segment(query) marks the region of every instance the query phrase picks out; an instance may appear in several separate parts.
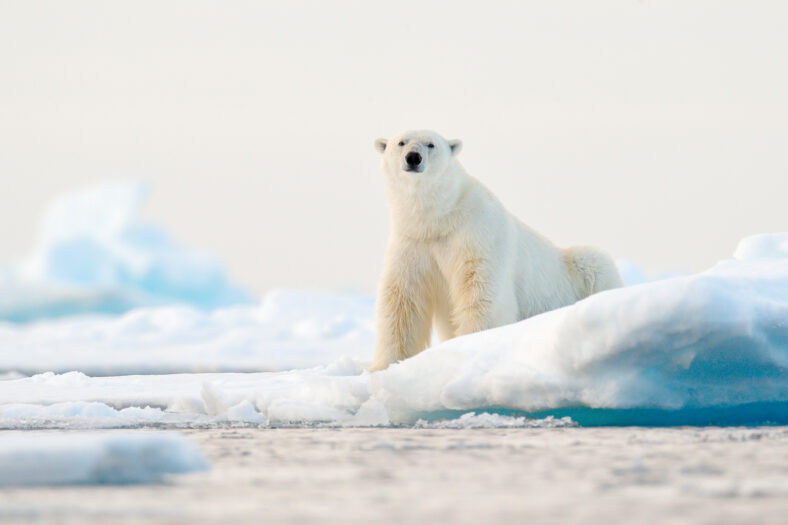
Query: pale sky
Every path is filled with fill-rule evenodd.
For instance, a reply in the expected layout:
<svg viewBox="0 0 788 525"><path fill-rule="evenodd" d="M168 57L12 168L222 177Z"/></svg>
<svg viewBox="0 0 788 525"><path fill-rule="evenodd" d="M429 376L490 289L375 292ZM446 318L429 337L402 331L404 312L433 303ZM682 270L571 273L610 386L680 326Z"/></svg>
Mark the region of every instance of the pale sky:
<svg viewBox="0 0 788 525"><path fill-rule="evenodd" d="M388 228L388 212L373 139L413 128L429 128L465 143L460 159L468 172L490 187L513 213L560 245L595 244L648 270L698 271L731 254L741 236L788 229L788 3L781 1L430 2L426 1L288 2L44 2L0 1L0 260L10 260L32 250L38 218L54 195L99 181L135 178L149 179L154 187L145 215L187 246L220 256L234 279L259 293L274 287L375 290Z"/></svg>

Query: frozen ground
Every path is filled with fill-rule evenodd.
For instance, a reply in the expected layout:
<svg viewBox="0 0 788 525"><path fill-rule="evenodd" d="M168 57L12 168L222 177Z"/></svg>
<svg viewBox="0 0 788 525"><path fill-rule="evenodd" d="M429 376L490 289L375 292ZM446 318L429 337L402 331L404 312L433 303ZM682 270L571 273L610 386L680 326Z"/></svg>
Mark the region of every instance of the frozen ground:
<svg viewBox="0 0 788 525"><path fill-rule="evenodd" d="M483 430L397 429L268 429L234 428L182 431L198 446L212 467L210 471L171 478L162 485L111 487L8 488L0 491L0 522L61 523L329 523L540 523L570 523L783 524L788 510L788 429L772 428L688 428L666 429L612 428L493 429ZM41 432L9 433L27 438Z"/></svg>

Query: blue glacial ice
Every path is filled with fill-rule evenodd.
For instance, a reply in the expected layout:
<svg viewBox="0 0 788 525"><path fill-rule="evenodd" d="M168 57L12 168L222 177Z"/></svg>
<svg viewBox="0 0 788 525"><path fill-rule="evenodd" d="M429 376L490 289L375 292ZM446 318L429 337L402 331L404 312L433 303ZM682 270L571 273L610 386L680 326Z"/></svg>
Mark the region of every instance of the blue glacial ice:
<svg viewBox="0 0 788 525"><path fill-rule="evenodd" d="M17 322L87 313L118 314L136 307L177 303L207 309L248 302L249 298L241 288L230 283L221 264L215 258L178 245L160 227L140 221L139 212L148 192L146 183L136 182L110 183L63 195L54 202L45 214L37 243L32 254L15 265L0 268L0 319Z"/></svg>

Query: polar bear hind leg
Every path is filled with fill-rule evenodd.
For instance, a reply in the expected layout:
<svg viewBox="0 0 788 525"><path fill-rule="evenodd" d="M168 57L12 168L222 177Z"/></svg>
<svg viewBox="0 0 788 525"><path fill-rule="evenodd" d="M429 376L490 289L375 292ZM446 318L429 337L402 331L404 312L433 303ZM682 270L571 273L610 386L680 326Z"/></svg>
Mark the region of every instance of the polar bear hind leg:
<svg viewBox="0 0 788 525"><path fill-rule="evenodd" d="M623 286L623 282L614 261L610 256L596 248L582 246L580 247L572 247L565 250L565 258L582 298L598 292Z"/></svg>

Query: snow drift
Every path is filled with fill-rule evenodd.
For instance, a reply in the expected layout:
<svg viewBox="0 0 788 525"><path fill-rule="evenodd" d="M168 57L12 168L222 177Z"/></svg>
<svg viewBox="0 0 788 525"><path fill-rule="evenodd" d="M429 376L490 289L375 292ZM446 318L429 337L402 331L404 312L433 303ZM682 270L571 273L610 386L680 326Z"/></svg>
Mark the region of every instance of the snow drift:
<svg viewBox="0 0 788 525"><path fill-rule="evenodd" d="M192 443L182 436L169 434L48 434L7 434L0 437L0 486L72 485L77 484L127 484L161 482L165 475L205 470L207 466L200 453Z"/></svg>
<svg viewBox="0 0 788 525"><path fill-rule="evenodd" d="M140 222L139 213L147 193L147 186L139 182L104 184L64 195L57 199L45 214L36 248L28 258L14 266L0 269L0 319L21 322L35 319L89 313L118 314L138 306L177 303L208 309L249 301L248 297L240 288L229 283L221 264L213 257L192 251L176 244L158 227Z"/></svg>

